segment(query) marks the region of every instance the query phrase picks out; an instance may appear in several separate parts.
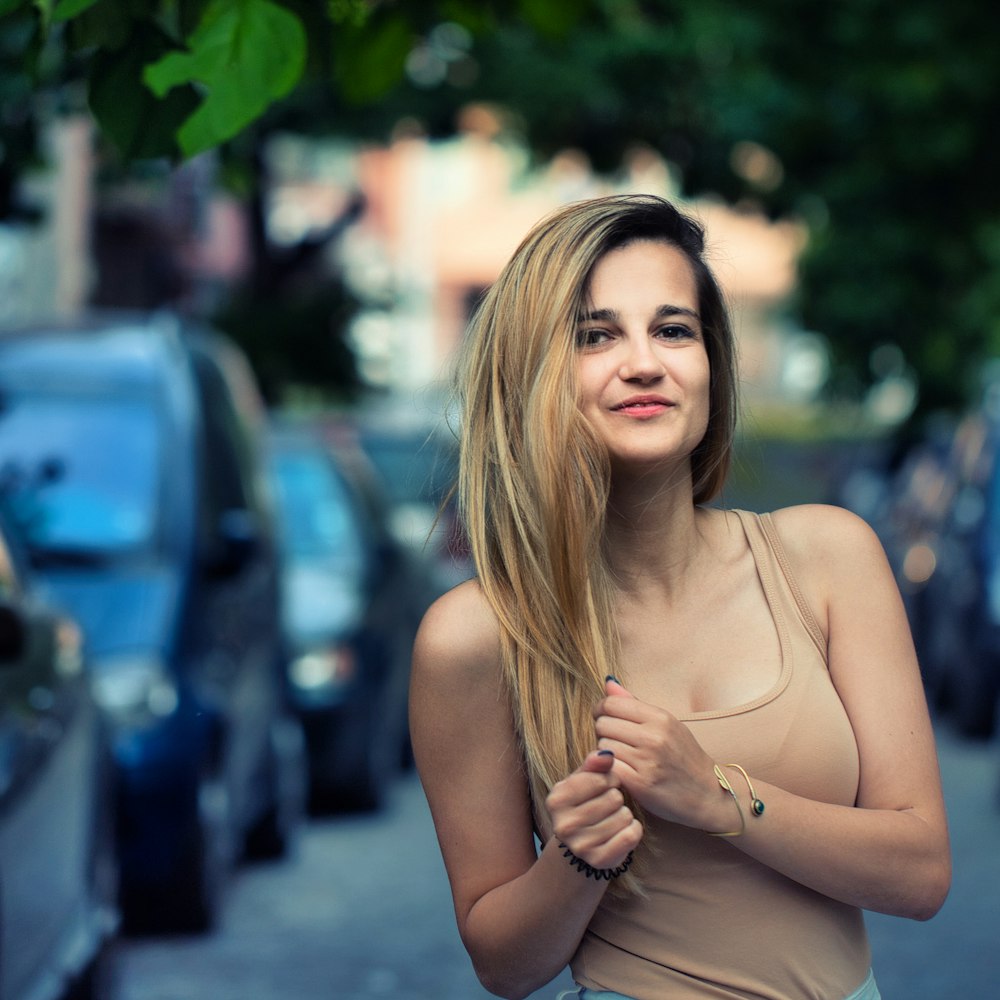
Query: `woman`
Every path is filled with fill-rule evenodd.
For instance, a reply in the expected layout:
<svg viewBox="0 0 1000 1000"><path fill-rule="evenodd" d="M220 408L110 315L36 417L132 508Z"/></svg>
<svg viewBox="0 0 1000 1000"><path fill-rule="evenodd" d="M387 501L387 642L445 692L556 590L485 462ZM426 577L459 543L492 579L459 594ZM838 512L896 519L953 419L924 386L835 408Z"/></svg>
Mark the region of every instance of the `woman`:
<svg viewBox="0 0 1000 1000"><path fill-rule="evenodd" d="M932 733L904 611L882 551L868 526L846 511L824 506L794 506L764 517L708 507L727 472L735 420L734 348L726 308L703 256L703 230L666 202L649 196L618 196L570 205L529 234L476 312L461 368L463 420L459 494L479 576L439 598L424 618L414 652L411 704L413 746L450 880L460 933L483 986L502 997L525 997L570 965L583 998L876 998L862 909L926 920L940 908L951 882L947 829Z"/></svg>

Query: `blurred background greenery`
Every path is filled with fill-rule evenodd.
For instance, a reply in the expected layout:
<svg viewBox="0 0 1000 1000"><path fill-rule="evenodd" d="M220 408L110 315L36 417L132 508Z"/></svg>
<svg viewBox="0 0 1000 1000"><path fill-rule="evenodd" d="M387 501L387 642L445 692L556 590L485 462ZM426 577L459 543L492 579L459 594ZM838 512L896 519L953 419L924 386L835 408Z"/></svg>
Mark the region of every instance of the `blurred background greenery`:
<svg viewBox="0 0 1000 1000"><path fill-rule="evenodd" d="M477 139L518 153L512 188L571 154L589 177L619 184L639 151L661 163L669 193L793 227L800 234L793 285L768 308L767 323L808 336L815 362L794 420L779 392L772 429L809 435L861 425L899 430L942 408L957 410L978 399L1000 345L1000 166L1000 64L995 49L1000 8L975 0L845 0L827 5L780 0L491 0L0 0L0 272L31 253L29 232L52 221L52 183L67 184L59 123L88 121L86 136L68 159L89 157L85 216L74 252L91 260L52 306L178 304L203 313L244 344L272 402L345 400L377 382L362 356L375 327L355 322L367 311L409 316L405 281L353 282L336 248L372 207L372 195L344 181L340 202L319 221L281 234L275 222L276 145L293 136L318 148L383 149L407 140L444 144L470 132L470 109L489 109L489 127L471 127ZM184 258L210 198L221 194L242 207L246 266L212 275ZM163 283L164 260L150 261L136 247L163 249L179 249L177 284ZM6 280L4 321L23 318L10 299L20 293ZM155 290L142 299L150 273L160 276ZM136 221L135 191L147 215Z"/></svg>

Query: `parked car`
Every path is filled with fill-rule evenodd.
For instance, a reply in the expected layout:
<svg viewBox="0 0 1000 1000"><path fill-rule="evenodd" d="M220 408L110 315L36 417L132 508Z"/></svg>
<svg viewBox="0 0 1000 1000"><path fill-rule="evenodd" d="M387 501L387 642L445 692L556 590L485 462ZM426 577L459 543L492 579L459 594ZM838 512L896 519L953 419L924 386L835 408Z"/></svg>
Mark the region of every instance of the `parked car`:
<svg viewBox="0 0 1000 1000"><path fill-rule="evenodd" d="M389 503L390 529L398 540L428 562L439 595L473 575L470 551L458 517L457 508L452 492L458 473L458 441L454 434L442 425L397 418L380 419L371 413L355 418L352 426L358 444L367 456L378 474Z"/></svg>
<svg viewBox="0 0 1000 1000"><path fill-rule="evenodd" d="M1000 678L1000 549L995 536L1000 528L1000 485L996 457L998 442L996 419L984 408L976 408L959 419L935 424L899 465L888 492L890 498L879 526L907 608L925 686L931 706L950 719L962 735L985 739L994 733Z"/></svg>
<svg viewBox="0 0 1000 1000"><path fill-rule="evenodd" d="M124 915L128 926L205 929L215 922L229 872L244 852L280 854L293 836L300 797L301 738L284 698L285 645L281 626L278 553L259 452L262 407L247 362L233 344L212 333L187 328L171 314L94 319L70 328L49 327L0 336L0 487L17 514L34 568L54 598L81 621L96 696L112 729L119 790L118 837Z"/></svg>
<svg viewBox="0 0 1000 1000"><path fill-rule="evenodd" d="M83 673L82 635L75 621L43 602L33 588L6 521L0 520L0 1000L57 1000L72 993L76 1000L101 997L108 949L117 930L117 861L114 841L112 773L107 735Z"/></svg>
<svg viewBox="0 0 1000 1000"><path fill-rule="evenodd" d="M997 533L1000 526L1000 471L996 459L998 441L996 425L980 411L974 411L959 423L951 446L949 466L953 483L951 501L934 540L934 568L925 589L922 655L937 700L963 735L975 738L989 738L995 730L1000 678L1000 562Z"/></svg>
<svg viewBox="0 0 1000 1000"><path fill-rule="evenodd" d="M932 654L933 637L928 625L929 583L936 570L943 527L955 502L957 486L952 450L955 433L954 420L937 421L924 437L900 452L891 468L885 470L882 496L870 511L853 507L859 513L866 514L879 535L895 574L908 616L929 699L937 707L941 702L941 687L936 669L936 659Z"/></svg>
<svg viewBox="0 0 1000 1000"><path fill-rule="evenodd" d="M410 553L392 537L385 523L377 483L358 456L336 451L328 436L314 426L275 426L270 437L270 467L280 519L284 558L284 619L291 652L289 675L290 698L303 720L309 761L311 799L317 808L375 809L382 805L408 749L407 702L412 645L419 620L431 598L431 585Z"/></svg>

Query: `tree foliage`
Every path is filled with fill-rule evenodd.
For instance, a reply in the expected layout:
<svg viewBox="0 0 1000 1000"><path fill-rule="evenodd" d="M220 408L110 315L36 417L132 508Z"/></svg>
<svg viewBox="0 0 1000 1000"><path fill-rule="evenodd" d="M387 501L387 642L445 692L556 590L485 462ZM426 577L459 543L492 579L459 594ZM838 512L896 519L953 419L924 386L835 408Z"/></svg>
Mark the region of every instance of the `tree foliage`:
<svg viewBox="0 0 1000 1000"><path fill-rule="evenodd" d="M491 0L0 0L0 110L4 130L0 182L0 219L18 214L16 177L36 153L38 114L86 101L105 135L125 161L159 156L180 159L217 145L238 156L252 131L279 126L384 139L401 116L419 119L431 135L447 135L462 104L492 101L512 110L525 140L540 158L570 146L585 151L598 170L614 171L628 147L640 142L657 150L676 166L686 194L714 193L734 202L749 199L774 216L802 218L810 230L796 309L800 322L830 339L836 363L835 385L860 391L877 377L870 360L879 345L896 344L919 376L924 406L958 404L972 390L984 360L1000 351L1000 150L992 132L1000 110L1000 62L994 52L999 14L977 0L851 0L819 5L787 0Z"/></svg>

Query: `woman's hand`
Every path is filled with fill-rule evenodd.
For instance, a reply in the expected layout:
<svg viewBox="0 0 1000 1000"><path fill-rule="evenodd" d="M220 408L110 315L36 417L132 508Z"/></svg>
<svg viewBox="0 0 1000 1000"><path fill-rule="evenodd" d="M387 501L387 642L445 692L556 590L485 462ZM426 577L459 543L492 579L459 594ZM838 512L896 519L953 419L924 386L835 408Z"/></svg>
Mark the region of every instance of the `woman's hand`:
<svg viewBox="0 0 1000 1000"><path fill-rule="evenodd" d="M606 684L606 697L595 707L595 726L600 748L614 751L614 772L637 803L650 813L670 821L712 832L734 830L740 819L731 798L723 792L713 770L714 763L697 742L689 728L667 711L638 700L616 681L609 678Z"/></svg>
<svg viewBox="0 0 1000 1000"><path fill-rule="evenodd" d="M612 751L604 749L591 753L577 770L555 785L547 797L546 803L555 836L579 858L596 868L616 868L642 840L642 827L625 803L620 781L614 772L615 757Z"/></svg>

